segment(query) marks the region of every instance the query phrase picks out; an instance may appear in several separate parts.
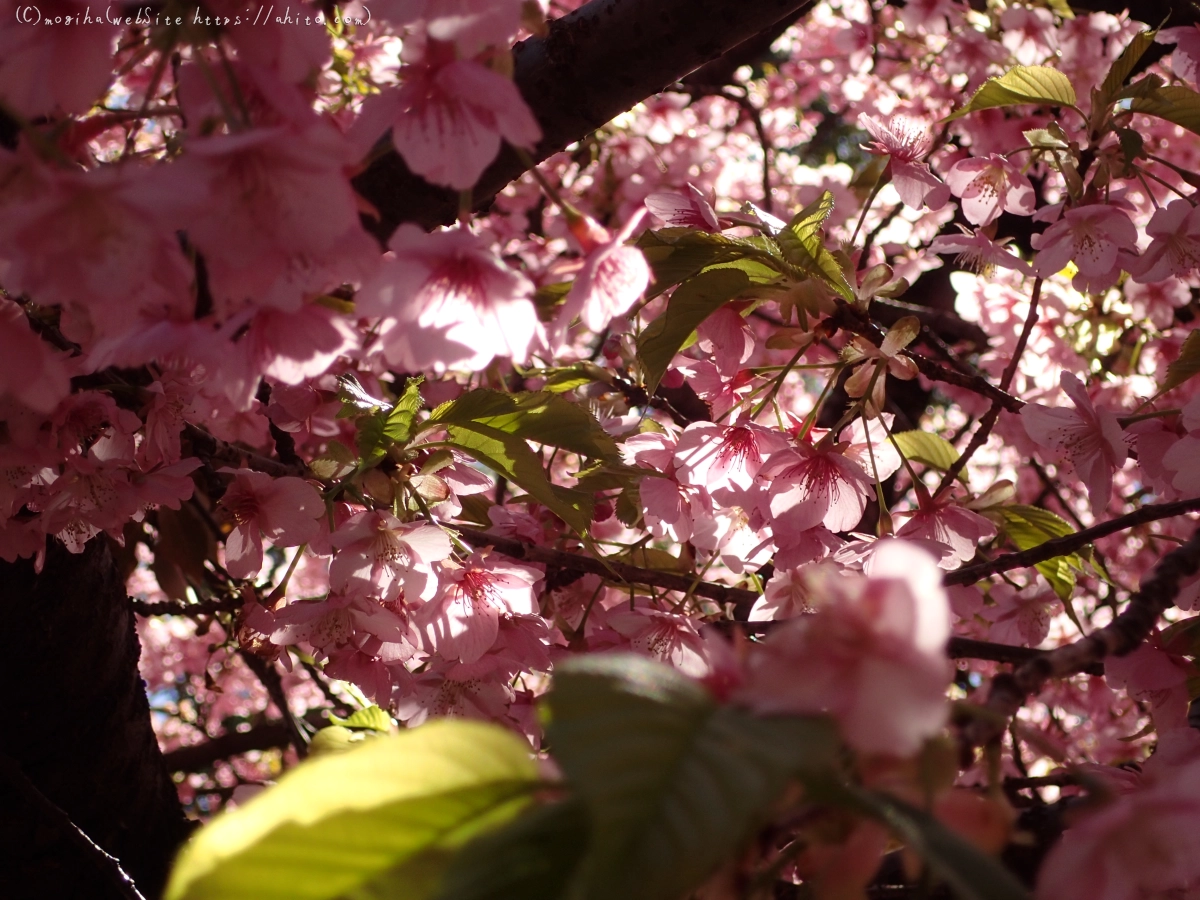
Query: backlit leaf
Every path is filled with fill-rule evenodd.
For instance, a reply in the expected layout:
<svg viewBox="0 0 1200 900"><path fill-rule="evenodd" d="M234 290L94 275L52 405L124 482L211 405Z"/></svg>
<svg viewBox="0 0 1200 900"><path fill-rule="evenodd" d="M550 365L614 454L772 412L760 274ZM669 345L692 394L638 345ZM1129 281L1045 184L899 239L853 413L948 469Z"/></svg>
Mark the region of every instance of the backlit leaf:
<svg viewBox="0 0 1200 900"><path fill-rule="evenodd" d="M1173 389L1196 375L1200 373L1200 330L1194 330L1189 333L1182 346L1177 359L1168 364L1167 375L1160 389L1160 393Z"/></svg>
<svg viewBox="0 0 1200 900"><path fill-rule="evenodd" d="M965 106L943 120L950 121L980 110L1026 104L1068 106L1074 106L1077 101L1075 91L1066 76L1054 69L1044 66L1015 66L1003 75L991 78L984 82Z"/></svg>
<svg viewBox="0 0 1200 900"><path fill-rule="evenodd" d="M1133 111L1156 116L1178 125L1196 134L1200 134L1200 93L1180 85L1159 86L1153 90L1130 99L1129 108Z"/></svg>
<svg viewBox="0 0 1200 900"><path fill-rule="evenodd" d="M500 726L446 718L400 734L367 740L353 749L308 760L241 807L221 815L202 828L180 852L165 895L166 900L329 900L346 895L387 871L422 856L460 847L487 826L501 824L525 806L540 778L526 742ZM421 900L426 894L408 892L406 900Z"/></svg>
<svg viewBox="0 0 1200 900"><path fill-rule="evenodd" d="M937 434L916 430L894 433L892 437L902 455L911 461L916 461L943 471L948 470L959 457L959 453L949 441Z"/></svg>
<svg viewBox="0 0 1200 900"><path fill-rule="evenodd" d="M746 273L738 269L716 268L692 277L679 286L668 300L666 310L643 330L637 341L637 354L642 366L646 390L651 393L656 389L671 362L696 328L710 315L730 300L750 288L751 282Z"/></svg>
<svg viewBox="0 0 1200 900"><path fill-rule="evenodd" d="M437 407L420 429L427 430L437 426L456 425L472 428L478 425L526 440L558 447L590 458L608 458L617 455L616 445L591 412L581 406L551 392L529 392L512 394L479 388Z"/></svg>

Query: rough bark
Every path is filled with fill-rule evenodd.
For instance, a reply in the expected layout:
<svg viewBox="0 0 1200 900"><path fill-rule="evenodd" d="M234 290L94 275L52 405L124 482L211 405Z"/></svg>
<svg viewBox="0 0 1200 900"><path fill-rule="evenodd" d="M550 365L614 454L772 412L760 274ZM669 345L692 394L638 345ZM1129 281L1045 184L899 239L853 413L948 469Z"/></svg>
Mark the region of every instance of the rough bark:
<svg viewBox="0 0 1200 900"><path fill-rule="evenodd" d="M187 824L152 729L146 691L137 669L140 649L131 608L106 540L93 540L82 555L73 556L52 540L43 572L36 575L29 561L0 565L0 605L4 651L0 661L0 751L16 762L35 787L93 841L118 860L147 898L160 894L175 850L187 834ZM10 900L61 898L106 900L120 895L112 881L83 854L68 834L10 784L0 778L0 871L4 872L2 894Z"/></svg>

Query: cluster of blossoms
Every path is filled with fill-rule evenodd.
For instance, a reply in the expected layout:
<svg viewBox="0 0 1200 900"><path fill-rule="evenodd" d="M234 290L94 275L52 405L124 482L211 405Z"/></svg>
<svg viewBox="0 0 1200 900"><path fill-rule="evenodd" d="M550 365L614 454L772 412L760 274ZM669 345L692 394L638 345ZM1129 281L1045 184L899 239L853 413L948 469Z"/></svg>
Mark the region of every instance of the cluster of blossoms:
<svg viewBox="0 0 1200 900"><path fill-rule="evenodd" d="M217 645L286 667L295 704L314 707L333 678L411 725L445 714L497 720L541 741L535 704L564 655L627 649L659 658L751 710L831 714L850 748L880 766L915 757L948 726L952 698L982 703L1000 662L946 659L950 636L1020 648L1061 646L1113 620L1118 592L1129 591L1192 526L1181 513L1119 529L1038 566L955 580L977 563L1163 502L1200 500L1200 349L1194 328L1200 284L1200 217L1194 191L1200 144L1182 115L1138 113L1136 92L1081 110L1054 75L1086 98L1144 26L1102 12L1063 18L1038 4L977 11L960 1L819 4L774 44L775 64L730 92L657 95L500 193L487 217L431 231L403 223L381 243L383 211L353 181L391 149L430 185L469 191L505 144L534 153L542 131L510 75L512 41L544 30L546 10L519 0L388 0L355 30L276 26L190 35L106 26L83 32L0 23L0 110L19 135L0 155L0 560L43 559L48 539L79 553L91 539L122 545L136 565L130 589L218 628ZM1146 764L1109 807L1070 831L1045 868L1045 897L1139 896L1191 886L1195 859L1182 839L1096 866L1131 830L1184 831L1200 811L1199 734L1187 723L1196 648L1168 631L1093 676L1047 682L1006 736L1000 775L1029 777L1062 765ZM1176 49L1150 76L1192 91L1200 68L1200 29L1160 31ZM1035 84L1020 102L963 104L981 86L1018 65ZM961 261L937 296L898 296L945 264ZM835 895L839 877L809 853L795 872ZM640 580L570 563L592 553L641 571ZM873 833L852 833L846 851L876 862L884 848ZM230 657L230 696L265 704ZM730 644L717 626L736 617L764 639ZM1181 583L1176 608L1200 609L1200 578ZM165 664L146 668L167 694L182 683ZM955 773L960 789L990 776L981 764ZM753 603L722 602L724 587L753 591ZM950 792L938 815L967 817ZM186 653L178 661L209 670L205 653ZM163 728L168 746L197 738ZM812 224L774 218L804 208Z"/></svg>

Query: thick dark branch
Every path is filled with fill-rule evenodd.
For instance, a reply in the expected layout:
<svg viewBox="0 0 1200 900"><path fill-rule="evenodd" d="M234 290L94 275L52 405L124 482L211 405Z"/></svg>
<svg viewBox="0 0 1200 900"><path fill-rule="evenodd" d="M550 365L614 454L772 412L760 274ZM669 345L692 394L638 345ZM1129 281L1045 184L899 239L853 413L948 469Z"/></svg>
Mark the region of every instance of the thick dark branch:
<svg viewBox="0 0 1200 900"><path fill-rule="evenodd" d="M948 573L943 579L945 586L971 584L991 575L1019 568L1032 566L1055 557L1072 554L1098 539L1135 526L1200 510L1200 497L1167 503L1146 505L1131 513L1063 537L1053 539L1028 550L1002 555L988 562L962 568Z"/></svg>
<svg viewBox="0 0 1200 900"><path fill-rule="evenodd" d="M291 729L282 721L269 721L253 727L244 732L229 732L201 743L179 748L163 755L169 770L173 772L196 772L217 761L251 751L288 747L292 740Z"/></svg>
<svg viewBox="0 0 1200 900"><path fill-rule="evenodd" d="M538 162L581 139L616 116L755 36L770 30L808 5L809 0L642 0L593 0L566 16L550 22L549 36L530 38L514 47L514 80L543 129L543 138L532 155ZM355 188L381 213L381 220L371 226L376 236L385 241L402 222L414 222L428 228L455 221L459 196L449 189L433 186L411 173L396 152L390 150L354 180ZM485 208L496 194L527 169L516 153L506 147L474 187L474 208Z"/></svg>
<svg viewBox="0 0 1200 900"><path fill-rule="evenodd" d="M1183 580L1200 572L1200 527L1189 541L1167 554L1133 595L1125 609L1108 625L1093 632L1085 638L1036 657L1021 665L1012 673L999 675L993 680L986 706L993 715L982 716L972 721L963 731L964 742L973 747L982 746L1000 737L1008 721L1021 707L1028 696L1035 695L1048 680L1078 673L1110 656L1123 656L1137 648L1152 631L1162 613L1174 603Z"/></svg>

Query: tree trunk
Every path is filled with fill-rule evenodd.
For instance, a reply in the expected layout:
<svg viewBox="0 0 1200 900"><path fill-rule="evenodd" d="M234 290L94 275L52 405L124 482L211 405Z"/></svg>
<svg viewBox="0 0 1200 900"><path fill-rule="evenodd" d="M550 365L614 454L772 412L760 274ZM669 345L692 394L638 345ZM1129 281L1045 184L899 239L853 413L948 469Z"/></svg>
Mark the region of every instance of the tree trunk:
<svg viewBox="0 0 1200 900"><path fill-rule="evenodd" d="M148 701L138 669L140 647L124 585L105 539L96 539L79 555L71 555L52 539L43 572L36 575L29 561L0 565L0 618L4 649L0 664L0 748L46 799L66 813L74 824L118 861L148 899L161 894L174 852L189 830L151 726ZM9 900L60 898L82 900L121 897L118 882L104 869L102 856L85 852L46 804L40 804L11 779L0 778L0 891Z"/></svg>

